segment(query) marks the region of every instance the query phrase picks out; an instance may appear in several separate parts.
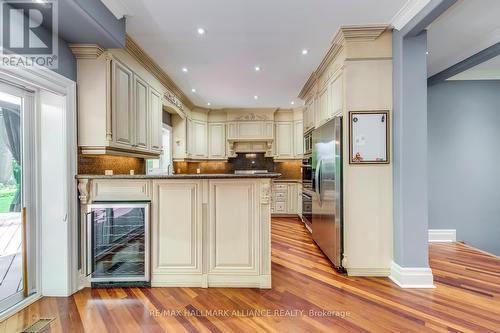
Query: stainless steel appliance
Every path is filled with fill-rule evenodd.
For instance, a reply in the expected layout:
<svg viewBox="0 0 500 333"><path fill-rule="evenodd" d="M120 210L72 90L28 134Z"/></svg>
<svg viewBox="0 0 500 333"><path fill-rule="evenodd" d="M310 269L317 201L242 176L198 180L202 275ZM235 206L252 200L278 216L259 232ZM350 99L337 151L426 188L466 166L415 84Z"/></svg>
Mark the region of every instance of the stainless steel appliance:
<svg viewBox="0 0 500 333"><path fill-rule="evenodd" d="M88 206L87 219L87 273L90 277L93 286L101 286L107 283L116 283L136 285L148 285L150 280L150 263L149 210L150 204L145 202L137 202L129 203L121 202L119 203L97 203Z"/></svg>
<svg viewBox="0 0 500 333"><path fill-rule="evenodd" d="M312 231L312 193L310 193L306 190L302 190L302 219L310 231Z"/></svg>
<svg viewBox="0 0 500 333"><path fill-rule="evenodd" d="M312 172L312 156L310 155L308 156L304 156L301 166L302 170L302 183L303 189L309 190L312 191L312 181L313 177Z"/></svg>
<svg viewBox="0 0 500 333"><path fill-rule="evenodd" d="M313 239L338 270L343 271L342 263L343 249L343 222L342 163L343 159L342 152L342 117L336 117L313 131L313 151L312 155L313 177L312 220L312 230Z"/></svg>
<svg viewBox="0 0 500 333"><path fill-rule="evenodd" d="M313 130L310 130L304 134L304 148L303 146L305 156L313 154L312 153L313 147L313 137L312 139L313 134Z"/></svg>

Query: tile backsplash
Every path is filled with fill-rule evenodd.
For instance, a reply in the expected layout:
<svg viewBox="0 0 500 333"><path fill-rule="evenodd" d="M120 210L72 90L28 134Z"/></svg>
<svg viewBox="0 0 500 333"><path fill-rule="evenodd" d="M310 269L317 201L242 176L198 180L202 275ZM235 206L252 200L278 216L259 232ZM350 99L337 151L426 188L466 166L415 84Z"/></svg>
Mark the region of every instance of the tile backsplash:
<svg viewBox="0 0 500 333"><path fill-rule="evenodd" d="M106 170L113 170L113 174L129 174L131 169L136 174L145 174L145 163L144 159L132 157L127 157L107 155L101 155L91 156L79 154L78 159L78 174L104 174Z"/></svg>

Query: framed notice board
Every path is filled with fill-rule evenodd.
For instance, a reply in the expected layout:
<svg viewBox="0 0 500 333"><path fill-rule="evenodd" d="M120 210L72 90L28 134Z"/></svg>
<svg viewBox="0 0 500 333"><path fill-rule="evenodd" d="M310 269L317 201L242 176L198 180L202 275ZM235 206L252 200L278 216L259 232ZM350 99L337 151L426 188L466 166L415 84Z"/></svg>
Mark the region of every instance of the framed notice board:
<svg viewBox="0 0 500 333"><path fill-rule="evenodd" d="M389 111L353 111L349 112L349 164L389 164Z"/></svg>

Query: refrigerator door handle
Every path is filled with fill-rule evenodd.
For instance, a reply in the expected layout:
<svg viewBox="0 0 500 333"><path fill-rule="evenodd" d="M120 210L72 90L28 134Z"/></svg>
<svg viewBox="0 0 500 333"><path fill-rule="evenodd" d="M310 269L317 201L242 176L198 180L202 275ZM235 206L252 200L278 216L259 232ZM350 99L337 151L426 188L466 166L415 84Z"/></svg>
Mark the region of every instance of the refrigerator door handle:
<svg viewBox="0 0 500 333"><path fill-rule="evenodd" d="M320 159L317 163L316 169L315 180L315 189L318 199L319 204L321 207L321 189L320 187L321 181L320 177L321 173L322 159Z"/></svg>

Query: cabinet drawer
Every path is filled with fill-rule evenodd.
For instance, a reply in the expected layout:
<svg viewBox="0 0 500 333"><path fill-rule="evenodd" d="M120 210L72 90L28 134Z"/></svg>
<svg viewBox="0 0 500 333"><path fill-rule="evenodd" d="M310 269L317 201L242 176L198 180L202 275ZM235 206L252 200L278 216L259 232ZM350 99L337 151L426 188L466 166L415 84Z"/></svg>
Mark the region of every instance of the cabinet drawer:
<svg viewBox="0 0 500 333"><path fill-rule="evenodd" d="M151 200L150 187L150 182L143 180L97 180L93 181L92 189L93 193L92 201L133 201L142 200L147 201Z"/></svg>
<svg viewBox="0 0 500 333"><path fill-rule="evenodd" d="M275 191L283 190L287 190L287 185L285 184L274 184L274 187Z"/></svg>
<svg viewBox="0 0 500 333"><path fill-rule="evenodd" d="M276 201L286 201L287 197L287 196L286 192L275 192L274 195Z"/></svg>
<svg viewBox="0 0 500 333"><path fill-rule="evenodd" d="M274 212L277 213L285 213L287 209L286 208L286 203L284 202L276 202Z"/></svg>

